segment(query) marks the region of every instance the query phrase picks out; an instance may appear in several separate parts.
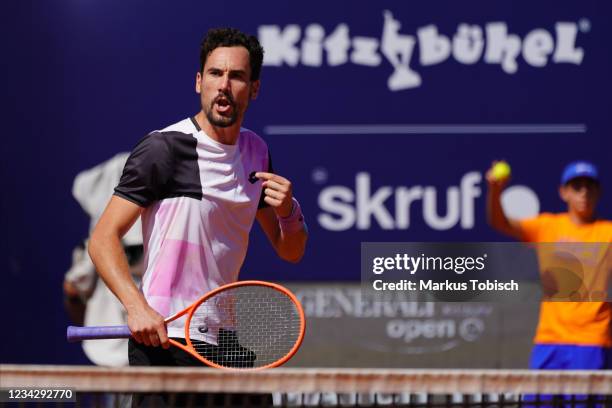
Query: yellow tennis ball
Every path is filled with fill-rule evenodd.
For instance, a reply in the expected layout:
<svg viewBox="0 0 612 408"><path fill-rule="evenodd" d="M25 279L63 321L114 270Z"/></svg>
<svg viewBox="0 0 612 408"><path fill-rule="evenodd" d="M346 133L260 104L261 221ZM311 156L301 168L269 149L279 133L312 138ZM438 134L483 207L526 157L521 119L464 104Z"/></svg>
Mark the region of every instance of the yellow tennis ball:
<svg viewBox="0 0 612 408"><path fill-rule="evenodd" d="M511 173L511 169L508 163L504 161L500 161L495 164L492 169L492 174L493 178L497 180L501 180L505 179L509 177Z"/></svg>

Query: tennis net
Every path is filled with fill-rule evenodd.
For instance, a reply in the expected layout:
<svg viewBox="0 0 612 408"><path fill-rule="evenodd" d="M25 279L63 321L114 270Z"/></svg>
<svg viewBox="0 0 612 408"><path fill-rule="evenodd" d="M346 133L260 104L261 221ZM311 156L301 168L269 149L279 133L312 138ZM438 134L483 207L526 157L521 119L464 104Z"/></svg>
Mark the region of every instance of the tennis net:
<svg viewBox="0 0 612 408"><path fill-rule="evenodd" d="M363 369L283 368L260 371L240 372L203 368L174 368L144 367L108 368L79 366L0 365L0 387L4 390L26 388L60 388L74 390L76 406L130 406L131 397L137 398L154 393L163 393L158 401L167 406L217 406L228 407L251 406L359 406L430 407L612 407L612 371L568 371L409 369ZM13 406L20 401L7 402L5 397L0 405Z"/></svg>

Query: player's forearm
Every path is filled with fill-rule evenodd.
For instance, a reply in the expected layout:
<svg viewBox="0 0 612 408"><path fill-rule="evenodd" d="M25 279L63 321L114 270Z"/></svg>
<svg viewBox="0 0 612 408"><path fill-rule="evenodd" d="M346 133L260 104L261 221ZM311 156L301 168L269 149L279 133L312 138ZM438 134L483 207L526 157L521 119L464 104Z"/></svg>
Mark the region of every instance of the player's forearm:
<svg viewBox="0 0 612 408"><path fill-rule="evenodd" d="M118 233L106 230L98 226L94 231L90 240L88 248L89 253L98 273L109 288L121 302L128 312L133 309L141 307L147 303L144 297L135 284L129 273L129 266Z"/></svg>
<svg viewBox="0 0 612 408"><path fill-rule="evenodd" d="M490 186L487 193L487 220L490 226L498 231L507 235L514 235L512 229L510 222L503 209L501 202L501 189Z"/></svg>
<svg viewBox="0 0 612 408"><path fill-rule="evenodd" d="M296 263L300 261L305 253L305 249L308 236L305 225L302 229L292 232L285 232L279 229L279 232L276 245L275 246L278 254L281 259L291 262Z"/></svg>
<svg viewBox="0 0 612 408"><path fill-rule="evenodd" d="M304 255L306 242L308 237L306 224L304 218L299 202L294 198L292 198L292 208L290 214L284 218L277 213L277 227L276 240L277 242L275 246L280 257L284 260L295 263L299 262Z"/></svg>

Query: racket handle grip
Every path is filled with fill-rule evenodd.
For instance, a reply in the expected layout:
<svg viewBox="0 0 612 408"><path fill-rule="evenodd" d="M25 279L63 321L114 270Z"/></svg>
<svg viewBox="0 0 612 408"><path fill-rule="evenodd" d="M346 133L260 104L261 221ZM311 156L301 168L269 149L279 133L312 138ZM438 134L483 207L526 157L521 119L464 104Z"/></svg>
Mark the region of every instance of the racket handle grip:
<svg viewBox="0 0 612 408"><path fill-rule="evenodd" d="M131 338L131 333L128 326L89 326L85 327L71 326L67 327L67 340L70 342L75 342L85 340L96 339Z"/></svg>

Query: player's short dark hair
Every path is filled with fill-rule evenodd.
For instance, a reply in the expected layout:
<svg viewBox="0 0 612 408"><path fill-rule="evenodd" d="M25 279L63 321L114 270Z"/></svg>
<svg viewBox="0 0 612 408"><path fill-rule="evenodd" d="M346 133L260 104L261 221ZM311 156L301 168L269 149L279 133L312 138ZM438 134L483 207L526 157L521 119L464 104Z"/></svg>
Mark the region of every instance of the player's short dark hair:
<svg viewBox="0 0 612 408"><path fill-rule="evenodd" d="M248 35L234 28L215 28L208 31L201 43L200 50L200 72L202 72L209 54L215 49L219 47L225 47L242 46L248 50L249 54L251 73L250 79L253 81L258 80L260 76L264 50L255 36Z"/></svg>

